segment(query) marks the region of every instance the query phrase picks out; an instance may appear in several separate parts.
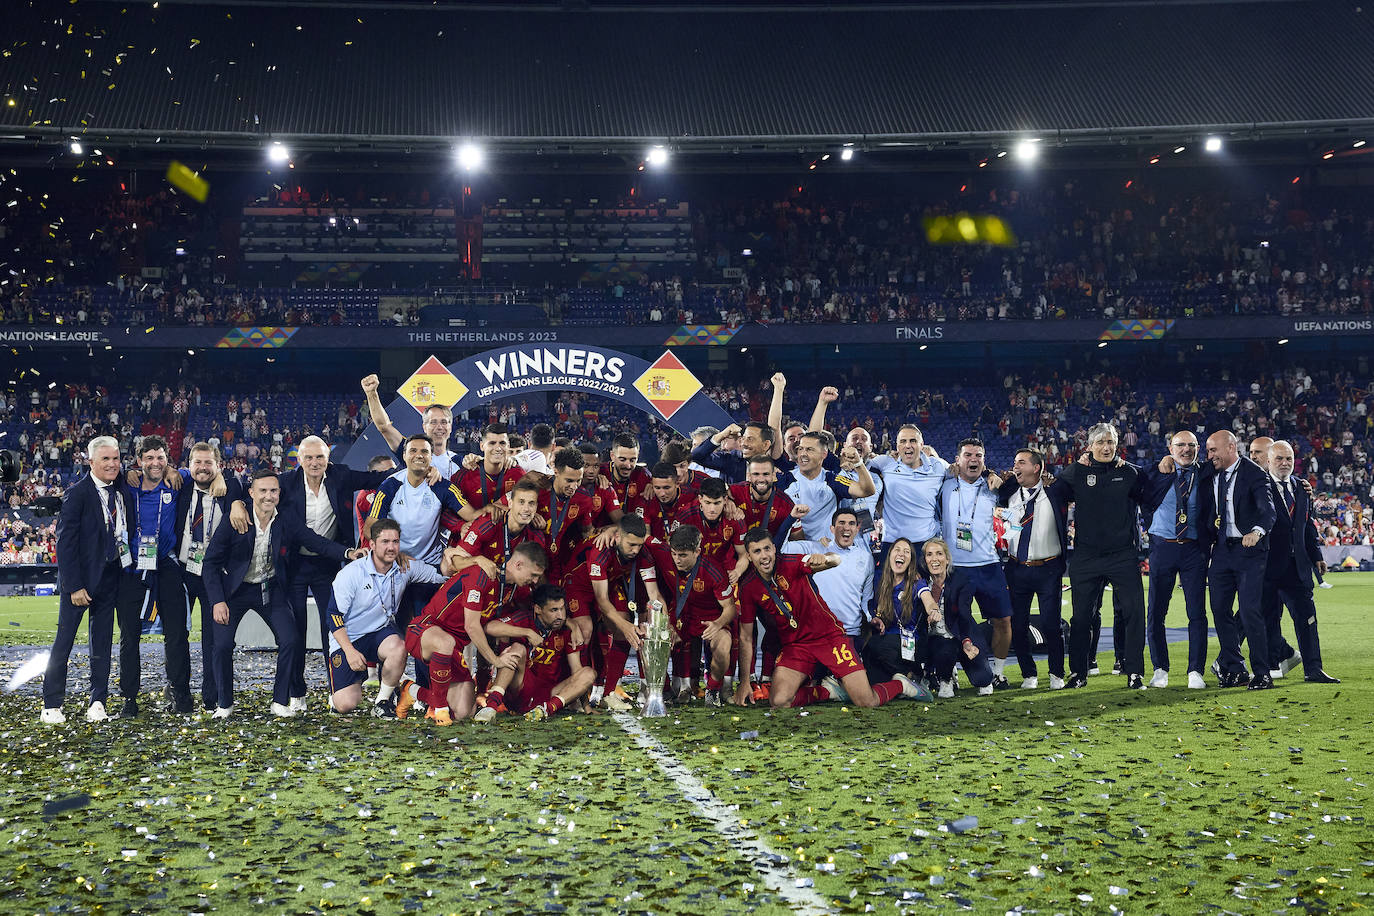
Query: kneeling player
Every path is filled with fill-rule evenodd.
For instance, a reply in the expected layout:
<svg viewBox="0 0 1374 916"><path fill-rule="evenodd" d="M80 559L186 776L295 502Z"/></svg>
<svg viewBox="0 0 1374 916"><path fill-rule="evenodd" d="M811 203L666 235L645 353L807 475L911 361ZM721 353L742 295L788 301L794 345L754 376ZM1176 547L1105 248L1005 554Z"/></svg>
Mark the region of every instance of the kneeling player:
<svg viewBox="0 0 1374 916"><path fill-rule="evenodd" d="M738 704L743 702L749 693L747 680L743 680L739 691L731 698L726 681L733 646L732 625L736 615L733 587L725 570L717 562L703 555L701 533L694 525L684 525L673 532L668 541L673 564L664 573L665 580L660 587L672 615L671 619L681 638L673 653L674 687L680 702L691 695L691 672L700 656L703 645L709 650L710 664L706 682L706 701L708 706L720 706L727 698Z"/></svg>
<svg viewBox="0 0 1374 916"><path fill-rule="evenodd" d="M769 699L772 707L801 706L834 698L863 707L879 706L901 695L915 698L919 694L913 682L903 675L870 686L865 670L838 620L825 603L811 578L813 573L840 565L841 558L835 554L779 555L766 528L752 528L743 538L751 568L740 580L738 590L741 613L740 657L742 682L752 673L754 620L766 615L780 636L781 650L776 662ZM833 673L818 686L807 686L812 670L821 665Z"/></svg>
<svg viewBox="0 0 1374 916"><path fill-rule="evenodd" d="M383 518L372 525L372 553L347 564L334 580L327 616L330 625L328 670L332 710L341 713L351 712L360 702L368 664L381 666L381 685L372 714L385 718L395 717L396 700L394 695L404 672L407 658L405 644L395 627L396 608L409 582L442 585L446 578L425 563L413 559L404 570L398 563L401 533L398 522Z"/></svg>
<svg viewBox="0 0 1374 916"><path fill-rule="evenodd" d="M420 688L411 681L404 682L395 714L405 719L413 706L430 707L427 716L440 725L451 725L453 721L473 715L475 698L471 674L462 652L471 643L495 671L519 665L515 652L498 656L492 649L482 628L486 622L509 611L518 595L538 580L547 566L547 553L535 543L524 543L513 549L498 578L489 577L480 567L469 567L450 579L438 592L407 630L406 649L412 657L430 664L430 687Z"/></svg>
<svg viewBox="0 0 1374 916"><path fill-rule="evenodd" d="M475 715L477 722L491 721L503 707L534 722L551 716L575 699L589 692L595 679L595 670L582 664L579 651L573 645L573 634L566 626L566 604L564 590L557 586L545 584L535 587L532 598L533 610L519 609L487 623L486 632L491 637L512 640L519 660L517 667L500 669L488 693L486 706Z"/></svg>

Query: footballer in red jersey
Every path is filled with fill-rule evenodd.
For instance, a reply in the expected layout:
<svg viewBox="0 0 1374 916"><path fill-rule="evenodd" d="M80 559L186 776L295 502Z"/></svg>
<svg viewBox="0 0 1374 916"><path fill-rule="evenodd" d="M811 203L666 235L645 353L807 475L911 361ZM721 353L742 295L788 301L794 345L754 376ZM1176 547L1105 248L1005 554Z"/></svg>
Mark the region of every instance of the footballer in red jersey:
<svg viewBox="0 0 1374 916"><path fill-rule="evenodd" d="M604 529L618 522L623 512L620 501L610 483L602 474L598 450L594 445L584 444L579 447L584 459L583 476L579 491L591 501L593 513L592 524L596 529Z"/></svg>
<svg viewBox="0 0 1374 916"><path fill-rule="evenodd" d="M543 720L590 691L595 679L594 669L583 665L572 632L566 627L566 608L564 590L555 585L541 584L533 592L532 609L516 611L493 620L485 626L489 636L508 640L520 659L517 668L501 668L488 692L485 707L476 714L477 721L490 722L503 708L532 720Z"/></svg>
<svg viewBox="0 0 1374 916"><path fill-rule="evenodd" d="M766 455L757 455L749 459L747 467L747 482L731 485L729 491L731 498L742 511L747 529L765 524L771 536L776 537L788 524L794 505L793 499L776 487L777 471L772 458Z"/></svg>
<svg viewBox="0 0 1374 916"><path fill-rule="evenodd" d="M670 535L679 523L677 516L695 504L695 497L684 494L679 486L675 469L671 464L660 462L653 466L651 481L651 494L635 510L648 524L649 536L666 544Z"/></svg>
<svg viewBox="0 0 1374 916"><path fill-rule="evenodd" d="M691 451L686 442L674 441L667 444L663 450L660 460L673 465L676 470L680 491L689 496L695 496L704 480L712 479L710 475L702 471L691 469Z"/></svg>
<svg viewBox="0 0 1374 916"><path fill-rule="evenodd" d="M812 579L812 573L840 565L841 559L837 554L779 555L767 531L759 526L745 535L745 545L751 568L739 582L741 664L752 675L754 620L759 617L769 617L783 645L775 666L769 699L772 707L800 706L835 698L863 707L879 706L902 695L914 697L917 693L914 683L900 674L893 680L870 685L864 668L837 618L824 602ZM813 671L821 665L833 673L819 686L807 686Z"/></svg>
<svg viewBox="0 0 1374 916"><path fill-rule="evenodd" d="M430 688L417 688L413 681L404 681L397 704L397 717L402 719L417 702L430 707L427 716L442 726L473 715L475 699L471 675L461 654L469 643L495 670L519 664L513 654L499 656L492 648L483 629L485 622L507 612L517 590L534 586L548 564L544 548L529 542L514 549L498 578L489 577L480 567L471 567L450 578L407 629L405 647L412 657L429 663Z"/></svg>
<svg viewBox="0 0 1374 916"><path fill-rule="evenodd" d="M519 544L531 542L547 548L545 534L533 523L538 511L540 488L532 480L520 479L505 499L506 503L504 515L481 515L469 525L456 546L448 549L444 554L455 572L474 565L480 566L489 577L495 578L498 572Z"/></svg>
<svg viewBox="0 0 1374 916"><path fill-rule="evenodd" d="M697 505L680 514L677 520L681 526L694 526L701 533L701 550L703 554L726 570L732 583L737 582L749 566L743 545L743 535L747 528L746 520L726 518L727 487L723 480L708 477L697 494Z"/></svg>
<svg viewBox="0 0 1374 916"><path fill-rule="evenodd" d="M708 706L721 706L726 699L739 704L750 696L749 680L744 678L734 696L730 697L726 681L733 646L732 625L737 613L733 584L721 566L704 554L700 532L693 525L683 525L674 532L669 541L672 564L658 584L668 603L667 608L681 641L674 647L674 689L681 699L684 690L690 698L692 676L704 646L709 651L710 663L706 681Z"/></svg>
<svg viewBox="0 0 1374 916"><path fill-rule="evenodd" d="M509 442L507 428L502 424L490 424L482 428L479 444L481 458L473 468L465 467L470 462L465 457L463 469L451 478L469 504L479 509L496 502L504 495L509 493L524 472L519 467L509 467Z"/></svg>
<svg viewBox="0 0 1374 916"><path fill-rule="evenodd" d="M590 528L593 511L591 499L578 491L585 462L580 451L572 446L557 450L554 455L554 475L549 486L539 491L539 516L544 520L550 558L550 568L547 573L548 580L555 583L560 582L569 562L573 559L577 547L585 538Z"/></svg>
<svg viewBox="0 0 1374 916"><path fill-rule="evenodd" d="M632 434L622 434L615 437L609 453L610 459L601 471L607 478L624 512L634 512L644 499L649 497L651 479L648 471L638 465L639 447L637 439Z"/></svg>

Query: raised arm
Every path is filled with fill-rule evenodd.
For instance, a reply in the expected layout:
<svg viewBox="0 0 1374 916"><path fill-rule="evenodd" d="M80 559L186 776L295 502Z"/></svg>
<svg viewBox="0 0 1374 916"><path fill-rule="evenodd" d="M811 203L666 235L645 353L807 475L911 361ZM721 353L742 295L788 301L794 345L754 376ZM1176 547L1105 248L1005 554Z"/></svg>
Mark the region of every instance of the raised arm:
<svg viewBox="0 0 1374 916"><path fill-rule="evenodd" d="M404 438L403 434L395 427L381 402L379 395L379 380L377 375L371 374L362 379L361 385L365 394L370 415L374 424L382 435L389 448L394 449L399 447Z"/></svg>
<svg viewBox="0 0 1374 916"><path fill-rule="evenodd" d="M771 401L767 417L768 425L772 428L774 435L773 447L771 457L777 460L783 456L783 432L782 428L783 412L783 404L786 386L786 379L783 373L777 372L770 378L773 388Z"/></svg>
<svg viewBox="0 0 1374 916"><path fill-rule="evenodd" d="M823 431L826 427L826 414L829 405L837 400L839 396L838 390L832 386L825 386L819 392L817 402L812 414L808 428L811 431Z"/></svg>

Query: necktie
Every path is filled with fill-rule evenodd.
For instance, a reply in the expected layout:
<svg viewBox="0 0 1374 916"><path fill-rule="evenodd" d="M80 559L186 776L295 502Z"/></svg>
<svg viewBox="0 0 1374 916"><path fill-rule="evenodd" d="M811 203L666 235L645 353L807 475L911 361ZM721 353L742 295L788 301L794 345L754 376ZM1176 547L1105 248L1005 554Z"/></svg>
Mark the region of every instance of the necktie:
<svg viewBox="0 0 1374 916"><path fill-rule="evenodd" d="M193 541L198 542L204 542L203 493L197 491L195 505L193 511L193 519L191 535Z"/></svg>
<svg viewBox="0 0 1374 916"><path fill-rule="evenodd" d="M1179 469L1175 484L1176 512L1176 539L1185 539L1190 524L1189 509L1189 502L1193 480L1189 469Z"/></svg>
<svg viewBox="0 0 1374 916"><path fill-rule="evenodd" d="M1295 510L1295 500L1292 488L1291 479L1286 479L1283 484L1285 504L1290 518L1293 517Z"/></svg>
<svg viewBox="0 0 1374 916"><path fill-rule="evenodd" d="M1218 501L1218 537L1223 539L1228 537L1230 518L1230 484L1235 471L1221 475L1218 479L1219 484Z"/></svg>
<svg viewBox="0 0 1374 916"><path fill-rule="evenodd" d="M107 530L108 534L107 541L106 558L107 562L118 559L118 554L116 534L116 516L117 510L115 500L115 489L113 485L103 487L107 505Z"/></svg>
<svg viewBox="0 0 1374 916"><path fill-rule="evenodd" d="M1036 500L1038 493L1038 487L1031 490L1027 496L1023 508L1023 512L1021 520L1022 529L1018 537L1016 552L1016 559L1020 562L1026 562L1028 558L1028 553L1031 537Z"/></svg>

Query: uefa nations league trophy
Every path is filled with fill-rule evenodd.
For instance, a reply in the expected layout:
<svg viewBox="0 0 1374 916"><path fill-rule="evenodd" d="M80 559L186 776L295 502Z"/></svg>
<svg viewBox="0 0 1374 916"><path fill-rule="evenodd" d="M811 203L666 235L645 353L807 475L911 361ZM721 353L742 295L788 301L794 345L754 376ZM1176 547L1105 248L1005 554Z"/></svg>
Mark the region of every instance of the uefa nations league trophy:
<svg viewBox="0 0 1374 916"><path fill-rule="evenodd" d="M642 717L665 717L667 713L663 693L672 648L672 635L667 613L662 603L654 600L650 606L651 613L639 652L641 671L644 681Z"/></svg>

